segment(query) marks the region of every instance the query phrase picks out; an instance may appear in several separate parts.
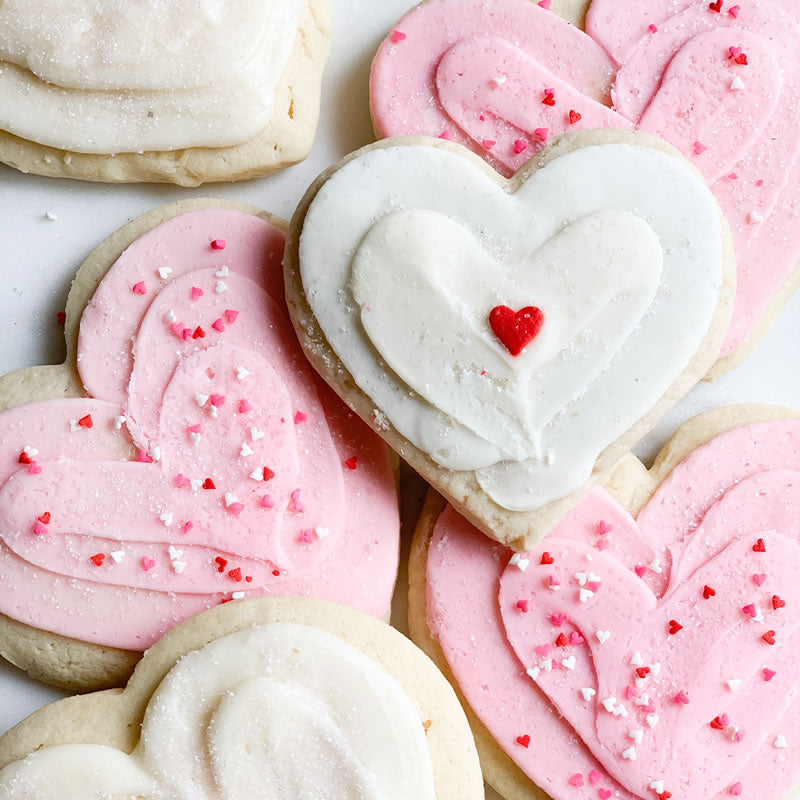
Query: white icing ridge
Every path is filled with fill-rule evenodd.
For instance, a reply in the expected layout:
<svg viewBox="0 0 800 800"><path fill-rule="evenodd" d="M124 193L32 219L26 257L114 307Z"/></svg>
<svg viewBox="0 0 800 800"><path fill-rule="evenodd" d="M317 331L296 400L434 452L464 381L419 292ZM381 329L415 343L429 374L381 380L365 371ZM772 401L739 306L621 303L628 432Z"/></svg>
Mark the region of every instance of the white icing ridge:
<svg viewBox="0 0 800 800"><path fill-rule="evenodd" d="M711 324L723 279L723 228L714 199L701 178L683 161L653 148L626 144L588 146L552 161L511 194L477 165L454 152L423 145L398 145L370 151L345 165L325 183L309 208L300 242L300 267L305 293L328 342L354 378L403 435L445 468L476 471L480 485L499 505L512 510L531 510L571 493L587 480L598 455L651 409L690 362ZM487 324L490 310L497 305L541 307L545 320L540 333L518 358L511 357Z"/></svg>
<svg viewBox="0 0 800 800"><path fill-rule="evenodd" d="M144 719L140 744L131 756L101 745L67 745L45 748L0 770L0 793L5 800L82 800L89 797L159 800L234 800L263 797L273 800L315 800L322 797L368 800L435 800L433 768L422 723L409 695L378 663L342 640L317 628L290 623L274 623L229 634L182 658L164 679L150 701Z"/></svg>
<svg viewBox="0 0 800 800"><path fill-rule="evenodd" d="M28 140L66 150L98 154L228 146L248 140L265 128L273 116L276 87L291 55L304 0L86 0L55 5L48 0L7 0L0 4L0 128Z"/></svg>

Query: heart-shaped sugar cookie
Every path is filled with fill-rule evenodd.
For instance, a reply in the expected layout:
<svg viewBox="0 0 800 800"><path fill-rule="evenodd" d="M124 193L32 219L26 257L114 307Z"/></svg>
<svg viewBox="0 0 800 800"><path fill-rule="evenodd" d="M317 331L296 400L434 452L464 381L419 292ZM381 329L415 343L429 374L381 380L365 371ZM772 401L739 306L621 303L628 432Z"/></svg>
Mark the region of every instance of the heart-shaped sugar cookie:
<svg viewBox="0 0 800 800"><path fill-rule="evenodd" d="M599 473L609 468L661 413L696 381L715 357L729 315L730 279L726 230L711 195L697 174L667 147L638 133L577 134L506 183L465 149L437 140L403 140L370 146L332 168L312 187L293 220L286 260L288 299L298 335L321 375L419 471L483 529L501 541L531 544L541 538ZM514 337L516 313L529 308L536 315L535 336L528 329L522 348ZM504 329L497 315L512 314Z"/></svg>
<svg viewBox="0 0 800 800"><path fill-rule="evenodd" d="M143 800L239 800L264 796L278 800L331 797L439 800L483 798L481 771L468 726L453 691L432 663L408 640L387 625L351 609L307 598L260 598L213 609L177 627L148 651L124 691L104 692L69 699L47 706L0 738L0 794L7 800L83 800L90 797L136 798Z"/></svg>
<svg viewBox="0 0 800 800"><path fill-rule="evenodd" d="M0 599L2 652L6 657L50 682L87 687L123 681L132 660L174 624L213 605L253 594L311 594L349 604L380 617L387 612L395 575L399 526L393 475L387 449L317 384L304 359L283 308L281 263L285 234L263 211L200 200L169 207L133 223L97 250L78 274L66 312L70 351L65 365L12 373L0 382L0 402L8 409L0 415L0 560L7 590ZM84 669L74 671L75 647L83 654ZM43 638L53 646L30 647Z"/></svg>
<svg viewBox="0 0 800 800"><path fill-rule="evenodd" d="M626 0L594 0L588 8L583 32L532 0L426 0L403 17L380 48L374 60L371 81L371 110L379 136L436 135L465 144L506 175L512 174L554 137L573 130L635 128L661 136L680 150L703 174L731 225L738 264L738 287L733 322L712 377L740 363L756 346L775 315L797 284L800 247L800 141L795 133L800 120L800 59L795 45L800 34L800 14L792 0L755 0L745 5L725 2L718 10L703 2L630 3Z"/></svg>
<svg viewBox="0 0 800 800"><path fill-rule="evenodd" d="M605 488L593 491L534 551L519 557L487 539L454 511L431 499L419 527L412 558L410 615L413 637L448 670L470 708L487 778L508 798L539 796L534 785L556 800L583 797L580 786L630 800L681 795L689 785L696 800L753 795L769 800L796 796L800 764L793 751L800 741L800 708L797 691L800 627L790 609L800 602L796 576L800 566L800 534L797 523L800 423L793 412L763 407L738 407L700 415L680 429L648 474L632 456L622 461ZM463 575L470 574L470 592L464 592ZM520 747L518 737L530 735L529 746ZM491 753L493 739L504 753Z"/></svg>

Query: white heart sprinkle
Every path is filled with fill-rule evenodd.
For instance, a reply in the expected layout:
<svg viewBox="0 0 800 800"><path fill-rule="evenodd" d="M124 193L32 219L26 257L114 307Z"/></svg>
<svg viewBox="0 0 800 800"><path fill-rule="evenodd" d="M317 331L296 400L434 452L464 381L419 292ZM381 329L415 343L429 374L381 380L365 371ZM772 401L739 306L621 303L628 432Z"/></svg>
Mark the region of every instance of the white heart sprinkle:
<svg viewBox="0 0 800 800"><path fill-rule="evenodd" d="M247 457L253 455L253 451L246 442L241 444L240 453L239 452L240 457Z"/></svg>
<svg viewBox="0 0 800 800"><path fill-rule="evenodd" d="M579 599L581 603L585 603L588 599L594 596L594 591L584 588L579 589Z"/></svg>
<svg viewBox="0 0 800 800"><path fill-rule="evenodd" d="M553 668L553 664L552 659L546 659L539 663L539 667L546 672L550 672Z"/></svg>
<svg viewBox="0 0 800 800"><path fill-rule="evenodd" d="M620 716L624 718L628 716L628 712L626 707L621 704L614 708L613 713L614 716Z"/></svg>
<svg viewBox="0 0 800 800"><path fill-rule="evenodd" d="M179 574L182 573L186 565L184 561L175 560L170 563L174 572Z"/></svg>
<svg viewBox="0 0 800 800"><path fill-rule="evenodd" d="M264 437L264 432L259 430L254 426L250 428L250 433L252 441L257 441Z"/></svg>
<svg viewBox="0 0 800 800"><path fill-rule="evenodd" d="M500 75L496 76L491 79L493 84L497 85L501 85L505 83L507 79L507 76L503 75Z"/></svg>
<svg viewBox="0 0 800 800"><path fill-rule="evenodd" d="M231 598L235 600L242 599L246 596L244 591L237 591L232 593Z"/></svg>
<svg viewBox="0 0 800 800"><path fill-rule="evenodd" d="M748 217L749 224L754 225L752 224L757 224L763 222L764 218L759 212L755 211L751 211Z"/></svg>
<svg viewBox="0 0 800 800"><path fill-rule="evenodd" d="M249 476L250 478L256 481L263 481L263 469L255 469Z"/></svg>
<svg viewBox="0 0 800 800"><path fill-rule="evenodd" d="M214 274L219 278L224 278L230 276L229 266L223 266Z"/></svg>
<svg viewBox="0 0 800 800"><path fill-rule="evenodd" d="M215 291L217 294L221 294L227 291L228 287L223 280L217 280L215 287Z"/></svg>
<svg viewBox="0 0 800 800"><path fill-rule="evenodd" d="M168 553L170 561L174 561L180 559L183 554L183 550L174 547L171 544L168 548Z"/></svg>
<svg viewBox="0 0 800 800"><path fill-rule="evenodd" d="M641 706L645 706L649 704L649 694L643 694L635 700L635 704Z"/></svg>
<svg viewBox="0 0 800 800"><path fill-rule="evenodd" d="M534 680L537 679L541 669L537 666L526 669L526 673Z"/></svg>
<svg viewBox="0 0 800 800"><path fill-rule="evenodd" d="M237 502L238 498L234 494L230 492L226 492L224 496L224 502L225 500L226 507L230 507L233 503Z"/></svg>
<svg viewBox="0 0 800 800"><path fill-rule="evenodd" d="M154 445L149 449L148 454L153 461L156 462L160 461L161 453L159 445Z"/></svg>
<svg viewBox="0 0 800 800"><path fill-rule="evenodd" d="M161 278L165 279L172 273L172 269L169 267L162 267L158 269L158 273Z"/></svg>
<svg viewBox="0 0 800 800"><path fill-rule="evenodd" d="M778 735L774 741L774 746L780 749L787 748L788 744L785 736L781 734L782 735Z"/></svg>
<svg viewBox="0 0 800 800"><path fill-rule="evenodd" d="M735 91L744 89L745 85L744 81L737 75L732 82L730 88Z"/></svg>
<svg viewBox="0 0 800 800"><path fill-rule="evenodd" d="M611 636L611 631L605 631L599 630L596 632L596 636L600 644L604 644Z"/></svg>
<svg viewBox="0 0 800 800"><path fill-rule="evenodd" d="M630 664L633 666L642 666L644 663L643 659L640 653L637 650L632 657Z"/></svg>
<svg viewBox="0 0 800 800"><path fill-rule="evenodd" d="M219 415L218 407L211 405L207 407L208 415L213 419L217 419Z"/></svg>
<svg viewBox="0 0 800 800"><path fill-rule="evenodd" d="M113 417L113 422L115 430L120 430L122 426L126 421L126 417L121 415Z"/></svg>
<svg viewBox="0 0 800 800"><path fill-rule="evenodd" d="M199 407L204 407L209 398L209 395L200 393L196 393L194 398L196 403Z"/></svg>
<svg viewBox="0 0 800 800"><path fill-rule="evenodd" d="M249 370L242 366L237 366L236 370L236 376L238 380L242 380L248 377L250 374Z"/></svg>
<svg viewBox="0 0 800 800"><path fill-rule="evenodd" d="M658 676L661 670L661 662L657 662L651 665L651 672L655 678Z"/></svg>
<svg viewBox="0 0 800 800"><path fill-rule="evenodd" d="M190 432L189 435L190 442L195 446L200 442L201 438L201 434L196 432Z"/></svg>
<svg viewBox="0 0 800 800"><path fill-rule="evenodd" d="M596 695L596 691L591 688L582 688L580 691L585 701L589 701Z"/></svg>
<svg viewBox="0 0 800 800"><path fill-rule="evenodd" d="M660 559L654 559L649 565L649 569L658 574L660 574L664 571L660 565Z"/></svg>
<svg viewBox="0 0 800 800"><path fill-rule="evenodd" d="M655 780L649 784L649 788L654 790L658 794L662 794L664 791L664 780Z"/></svg>
<svg viewBox="0 0 800 800"><path fill-rule="evenodd" d="M125 551L115 551L110 553L112 560L116 563L120 563L125 555Z"/></svg>
<svg viewBox="0 0 800 800"><path fill-rule="evenodd" d="M627 760L636 761L636 752L635 747L631 746L622 752L622 758Z"/></svg>
<svg viewBox="0 0 800 800"><path fill-rule="evenodd" d="M35 456L40 452L35 448L29 445L25 445L23 448L23 452L24 452L29 456Z"/></svg>
<svg viewBox="0 0 800 800"><path fill-rule="evenodd" d="M173 518L173 512L166 511L160 514L159 519L163 522L166 527L168 527L172 524Z"/></svg>
<svg viewBox="0 0 800 800"><path fill-rule="evenodd" d="M70 432L75 432L79 431L80 428L76 419L71 419L69 425L70 423Z"/></svg>
<svg viewBox="0 0 800 800"><path fill-rule="evenodd" d="M634 680L635 680L635 684L637 688L641 688L645 685L647 681L647 677L643 678L636 676Z"/></svg>
<svg viewBox="0 0 800 800"><path fill-rule="evenodd" d="M324 539L329 535L330 531L329 529L321 526L317 526L313 529L319 539Z"/></svg>
<svg viewBox="0 0 800 800"><path fill-rule="evenodd" d="M727 685L729 689L733 692L737 692L741 686L742 682L741 679L735 678L737 679L732 679L727 681Z"/></svg>
<svg viewBox="0 0 800 800"><path fill-rule="evenodd" d="M764 617L763 611L759 608L756 615L750 619L751 624L754 623L763 623Z"/></svg>
<svg viewBox="0 0 800 800"><path fill-rule="evenodd" d="M177 319L174 310L170 309L165 315L164 318L165 322L170 324L174 323Z"/></svg>
<svg viewBox="0 0 800 800"><path fill-rule="evenodd" d="M576 664L576 657L577 656L573 655L568 658L562 659L562 665L568 670L573 670Z"/></svg>
<svg viewBox="0 0 800 800"><path fill-rule="evenodd" d="M644 731L640 729L629 731L628 735L636 744L640 744L643 739Z"/></svg>
<svg viewBox="0 0 800 800"><path fill-rule="evenodd" d="M574 575L575 579L578 581L581 586L585 586L587 582L587 574L584 572L579 572Z"/></svg>
<svg viewBox="0 0 800 800"><path fill-rule="evenodd" d="M522 572L526 571L529 565L529 559L520 557L522 556L518 553L514 553L509 562L509 565L515 566Z"/></svg>
<svg viewBox="0 0 800 800"><path fill-rule="evenodd" d="M611 696L601 701L601 702L604 707L608 712L613 713L617 701L615 696Z"/></svg>
<svg viewBox="0 0 800 800"><path fill-rule="evenodd" d="M198 491L202 485L203 481L199 479L189 479L190 485L191 490L194 492Z"/></svg>
<svg viewBox="0 0 800 800"><path fill-rule="evenodd" d="M600 576L597 575L591 572L587 575L587 579L589 583L593 583L595 582L599 583L601 580Z"/></svg>
<svg viewBox="0 0 800 800"><path fill-rule="evenodd" d="M650 728L654 728L660 720L660 716L657 714L648 714L645 719L647 723Z"/></svg>

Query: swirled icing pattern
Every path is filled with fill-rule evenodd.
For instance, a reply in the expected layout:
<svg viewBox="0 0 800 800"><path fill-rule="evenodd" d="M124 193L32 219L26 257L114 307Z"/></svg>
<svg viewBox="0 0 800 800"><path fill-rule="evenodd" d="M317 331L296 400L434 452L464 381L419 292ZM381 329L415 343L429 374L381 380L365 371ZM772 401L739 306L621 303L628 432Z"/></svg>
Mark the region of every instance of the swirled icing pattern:
<svg viewBox="0 0 800 800"><path fill-rule="evenodd" d="M487 539L449 508L438 518L428 556L428 622L466 699L500 745L536 784L556 800L578 800L590 786L603 796L633 800L670 792L672 797L721 800L732 795L778 800L800 779L800 702L798 668L800 657L800 582L800 421L757 423L721 435L692 454L666 478L635 521L601 489L596 489L532 553L516 555Z"/></svg>
<svg viewBox="0 0 800 800"><path fill-rule="evenodd" d="M150 0L133 3L116 0L82 0L56 9L47 0L7 0L0 5L0 128L31 141L77 152L101 154L234 145L251 138L265 128L274 114L275 89L292 53L304 0Z"/></svg>
<svg viewBox="0 0 800 800"><path fill-rule="evenodd" d="M798 6L793 0L753 0L740 4L726 0L717 14L707 3L682 0L654 3L632 3L627 0L593 0L586 18L586 34L530 0L428 0L397 23L397 32L382 44L372 68L371 99L373 117L380 136L442 134L475 150L506 175L518 169L550 138L570 130L635 127L661 136L681 150L703 173L731 224L739 267L736 314L721 355L733 354L761 322L772 299L791 274L800 253L800 141L795 133L800 122L800 57L796 46L800 33ZM610 86L614 109L608 107Z"/></svg>
<svg viewBox="0 0 800 800"><path fill-rule="evenodd" d="M261 797L277 800L313 800L332 797L365 800L435 800L432 762L423 726L413 702L400 685L377 662L335 636L312 627L289 623L274 623L227 635L182 658L159 686L146 708L139 745L131 756L101 745L63 745L42 749L0 771L0 789L5 800L79 800L97 796L113 800L238 800Z"/></svg>
<svg viewBox="0 0 800 800"><path fill-rule="evenodd" d="M4 583L0 611L31 626L101 644L142 651L179 621L221 601L255 593L308 594L350 605L380 617L387 612L396 570L399 525L394 481L387 449L317 383L300 350L283 306L281 263L285 234L256 216L233 210L202 210L175 217L142 236L127 249L102 280L81 321L77 363L89 397L31 403L0 414L0 568Z"/></svg>

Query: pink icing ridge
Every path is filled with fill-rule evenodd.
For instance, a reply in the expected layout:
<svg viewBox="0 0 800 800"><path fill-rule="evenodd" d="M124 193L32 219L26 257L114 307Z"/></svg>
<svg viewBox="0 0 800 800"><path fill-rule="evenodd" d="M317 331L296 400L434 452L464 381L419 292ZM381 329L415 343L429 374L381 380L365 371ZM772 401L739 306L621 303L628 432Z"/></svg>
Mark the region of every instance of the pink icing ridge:
<svg viewBox="0 0 800 800"><path fill-rule="evenodd" d="M491 0L466 6L458 0L428 0L397 23L407 38L398 44L386 39L376 54L371 79L371 107L377 131L381 136L442 134L469 147L507 176L514 173L552 137L571 130L636 126L669 140L703 172L731 224L739 267L734 319L721 355L735 353L759 323L771 300L793 271L800 248L800 137L794 135L800 122L800 55L795 44L800 36L800 14L794 0L751 0L738 16L710 11L707 4L676 0L660 3L630 3L625 0L594 0L587 16L587 35L528 0ZM590 78L615 74L613 111ZM728 56L729 47L741 47L748 57L748 65L736 65ZM543 103L545 89L554 89L555 107ZM737 77L744 87L731 89ZM570 120L570 110L582 117Z"/></svg>
<svg viewBox="0 0 800 800"><path fill-rule="evenodd" d="M349 605L382 617L390 602L398 558L399 520L393 474L387 448L316 379L302 354L283 306L281 268L285 234L257 217L232 210L203 210L173 218L134 242L106 274L82 318L78 354L79 369L94 398L35 402L0 414L0 574L7 590L0 595L0 611L29 625L95 643L137 650L146 648L176 623L241 591L251 594L307 594ZM194 332L199 325L206 335L186 341L173 330L172 316ZM37 474L18 461L24 446L36 448ZM251 473L266 467L275 473L267 482L252 479ZM92 427L71 429L71 423L91 414ZM215 489L193 488L188 480L212 480ZM222 237L228 242L225 251L212 250L210 241ZM344 461L357 456L357 469L344 468ZM143 296L131 290L142 280L147 288ZM165 265L173 270L164 280L156 271ZM46 511L52 516L44 526L36 520ZM100 567L90 557L105 554ZM127 419L118 430L114 418ZM216 275L227 264L229 275Z"/></svg>
<svg viewBox="0 0 800 800"><path fill-rule="evenodd" d="M578 773L588 782L592 769L603 775L600 784L625 799L655 797L649 783L660 779L672 796L722 800L737 781L747 796L778 800L800 779L800 699L797 667L800 656L800 476L800 420L753 424L722 435L695 451L670 474L634 521L608 494L598 488L530 554L527 570L509 564L510 551L484 537L449 506L436 523L428 558L428 622L467 701L498 742L531 779L556 800L576 800L585 796L568 780ZM640 652L643 667L661 666L637 687L632 656ZM627 717L607 712L601 702L611 696L627 710ZM558 647L557 636L578 632L585 642ZM599 523L612 526L605 549L597 549ZM595 593L580 603L580 575ZM637 759L623 759L621 753L633 744ZM516 743L516 736L531 735L527 750ZM721 730L709 724L725 714L728 718ZM636 575L636 565L651 565L642 579ZM642 743L634 743L628 732L642 730ZM593 689L598 693L586 702L580 689ZM775 610L772 598L777 594L787 605ZM683 626L676 634L668 633L672 619ZM660 716L653 729L646 720L648 713ZM774 630L774 647L760 637ZM751 604L763 620L742 611ZM556 669L544 671L545 661L556 659ZM549 588L551 575L561 586L557 592ZM541 564L543 553L552 555L553 564ZM731 690L726 683L736 678L742 685ZM762 538L767 552L753 551ZM527 601L527 614L519 610L519 600ZM705 585L717 594L704 599ZM535 679L524 670L539 667ZM689 704L675 701L681 691ZM601 644L596 633L611 635ZM787 750L775 745L784 736ZM776 673L765 681L764 668Z"/></svg>

